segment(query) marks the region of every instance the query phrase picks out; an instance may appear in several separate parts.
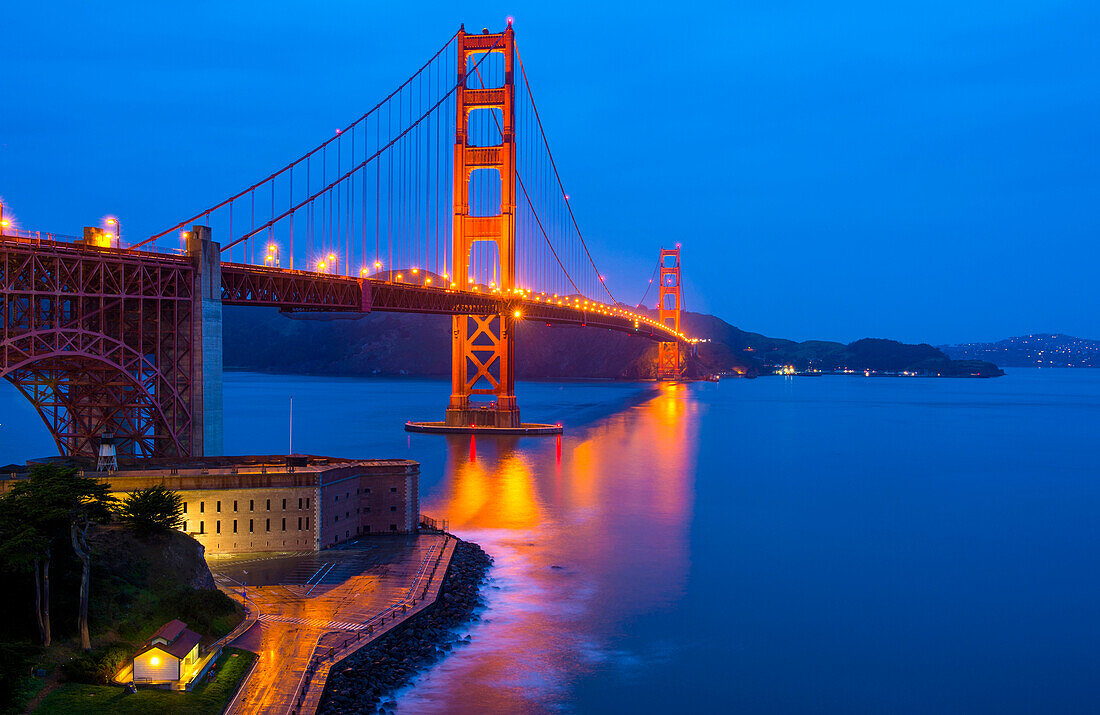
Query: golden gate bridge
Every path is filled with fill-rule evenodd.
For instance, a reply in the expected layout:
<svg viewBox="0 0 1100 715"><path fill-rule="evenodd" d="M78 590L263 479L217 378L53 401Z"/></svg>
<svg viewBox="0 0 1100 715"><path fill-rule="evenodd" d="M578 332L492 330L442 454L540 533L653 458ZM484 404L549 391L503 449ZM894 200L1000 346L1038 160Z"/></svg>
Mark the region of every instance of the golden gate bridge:
<svg viewBox="0 0 1100 715"><path fill-rule="evenodd" d="M452 389L442 428L523 431L514 386L514 326L520 320L618 330L660 342L657 377L675 380L683 370L682 346L692 342L680 329L681 298L679 248L660 251L657 319L617 301L594 260L571 207L509 22L504 32L472 34L460 28L424 65L362 116L289 164L233 195L148 238L123 247L120 235L89 228L82 238L0 228L0 279L4 324L0 371L36 408L64 455L93 455L104 433L112 433L120 453L141 456L193 456L221 454L221 312L224 305L270 306L287 311L411 312L452 315Z"/></svg>

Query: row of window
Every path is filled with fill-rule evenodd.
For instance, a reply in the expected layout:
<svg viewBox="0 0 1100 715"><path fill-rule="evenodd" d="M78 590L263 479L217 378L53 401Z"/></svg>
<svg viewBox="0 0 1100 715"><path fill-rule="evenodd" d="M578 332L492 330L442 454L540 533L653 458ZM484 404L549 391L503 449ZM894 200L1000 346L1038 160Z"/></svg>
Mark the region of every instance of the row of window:
<svg viewBox="0 0 1100 715"><path fill-rule="evenodd" d="M358 514L363 513L367 513L371 512L371 507L365 507L361 509L357 507L356 512ZM397 512L397 506L390 506L390 512ZM338 522L340 518L338 514L334 516L334 523ZM345 518L350 518L350 511L345 511Z"/></svg>
<svg viewBox="0 0 1100 715"><path fill-rule="evenodd" d="M356 495L359 495L361 491L364 494L371 494L372 492L370 488L365 488L361 490L357 488L356 491ZM391 493L397 493L398 491L397 487L391 487L390 490ZM346 501L351 496L350 492L346 492L344 496ZM334 501L338 502L340 498L339 493L334 496Z"/></svg>
<svg viewBox="0 0 1100 715"><path fill-rule="evenodd" d="M310 497L303 498L298 498L298 509L300 510L304 508L308 510L310 507ZM219 513L222 511L222 502L219 500L215 502L215 511ZM199 513L205 513L205 501L199 501ZM255 500L249 500L249 511L255 511ZM233 500L233 512L238 512L238 500ZM266 499L266 510L271 511L271 499ZM282 509L286 511L288 501L287 499L282 499ZM183 513L188 513L188 502L183 502Z"/></svg>
<svg viewBox="0 0 1100 715"><path fill-rule="evenodd" d="M248 519L248 533L254 533L255 529L255 519ZM198 534L205 534L205 522L201 520L198 523ZM232 519L232 533L238 533L238 520ZM215 522L215 534L221 534L221 519ZM265 531L271 532L271 518L265 519ZM281 518L281 531L287 531L287 518ZM310 530L310 519L308 516L304 518L304 530ZM303 530L303 517L298 517L297 528L300 532ZM188 533L188 522L184 520L182 530Z"/></svg>
<svg viewBox="0 0 1100 715"><path fill-rule="evenodd" d="M371 528L369 524L362 527L357 527L356 532L357 535L371 533ZM392 532L397 532L397 524L390 524L389 529ZM345 538L350 538L350 530L345 530ZM333 535L333 543L338 543L338 535Z"/></svg>

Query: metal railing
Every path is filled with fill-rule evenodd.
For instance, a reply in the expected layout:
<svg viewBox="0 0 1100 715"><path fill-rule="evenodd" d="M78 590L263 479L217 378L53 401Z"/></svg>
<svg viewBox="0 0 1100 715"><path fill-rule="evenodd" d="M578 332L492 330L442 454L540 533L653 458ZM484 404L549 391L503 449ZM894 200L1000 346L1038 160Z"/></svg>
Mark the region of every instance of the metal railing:
<svg viewBox="0 0 1100 715"><path fill-rule="evenodd" d="M447 520L437 520L424 514L420 514L418 523L420 527L425 527L433 531L446 532L447 530L448 524Z"/></svg>
<svg viewBox="0 0 1100 715"><path fill-rule="evenodd" d="M381 628L389 621L397 621L398 617L408 615L408 610L426 597L436 576L439 566L450 542L454 537L446 535L441 545L433 544L424 558L418 571L404 597L356 629L354 640L350 637L345 638L339 650L334 646L328 648L328 652L312 656L304 673L294 700L296 704L291 712L296 712L304 703L314 676L318 668L327 661L337 662L348 654L349 645L353 651L365 634L368 639L373 635L376 627ZM422 589L418 586L426 573L427 578ZM427 571L430 563L430 573Z"/></svg>
<svg viewBox="0 0 1100 715"><path fill-rule="evenodd" d="M83 241L82 237L73 236L33 230L27 230L9 227L5 229L0 230L0 234L5 238L14 238L27 239L34 242L49 241L57 242L70 241Z"/></svg>

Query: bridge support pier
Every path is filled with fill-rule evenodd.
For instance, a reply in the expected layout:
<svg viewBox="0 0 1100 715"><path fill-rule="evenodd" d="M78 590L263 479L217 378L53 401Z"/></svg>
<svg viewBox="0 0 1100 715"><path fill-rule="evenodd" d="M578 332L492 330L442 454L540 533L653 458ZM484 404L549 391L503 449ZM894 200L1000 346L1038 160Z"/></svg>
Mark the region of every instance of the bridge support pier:
<svg viewBox="0 0 1100 715"><path fill-rule="evenodd" d="M452 427L481 427L518 428L522 424L514 391L514 318L507 314L486 316L454 316L452 340L452 393L445 417L445 425ZM473 402L470 397L477 394L495 396L495 401L481 404Z"/></svg>
<svg viewBox="0 0 1100 715"><path fill-rule="evenodd" d="M186 249L195 266L192 298L191 361L192 456L217 456L223 454L223 398L222 389L223 367L222 319L220 243L212 241L210 227L195 225L187 235Z"/></svg>

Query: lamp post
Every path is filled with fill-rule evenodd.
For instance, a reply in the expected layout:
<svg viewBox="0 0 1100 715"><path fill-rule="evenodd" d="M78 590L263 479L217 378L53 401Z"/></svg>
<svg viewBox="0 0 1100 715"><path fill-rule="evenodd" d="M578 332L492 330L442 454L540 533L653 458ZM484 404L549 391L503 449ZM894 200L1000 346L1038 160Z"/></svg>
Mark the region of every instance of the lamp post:
<svg viewBox="0 0 1100 715"><path fill-rule="evenodd" d="M0 202L0 231L1 231L9 226L10 222L3 218L3 204L4 203Z"/></svg>
<svg viewBox="0 0 1100 715"><path fill-rule="evenodd" d="M332 267L332 274L338 274L338 257L331 252L327 257L328 264Z"/></svg>
<svg viewBox="0 0 1100 715"><path fill-rule="evenodd" d="M117 242L117 247L121 249L121 225L119 220L115 217L108 217L106 220L106 224L115 226L115 235Z"/></svg>
<svg viewBox="0 0 1100 715"><path fill-rule="evenodd" d="M279 250L279 246L274 243L270 243L267 248L267 252L264 261L265 266L280 267Z"/></svg>

